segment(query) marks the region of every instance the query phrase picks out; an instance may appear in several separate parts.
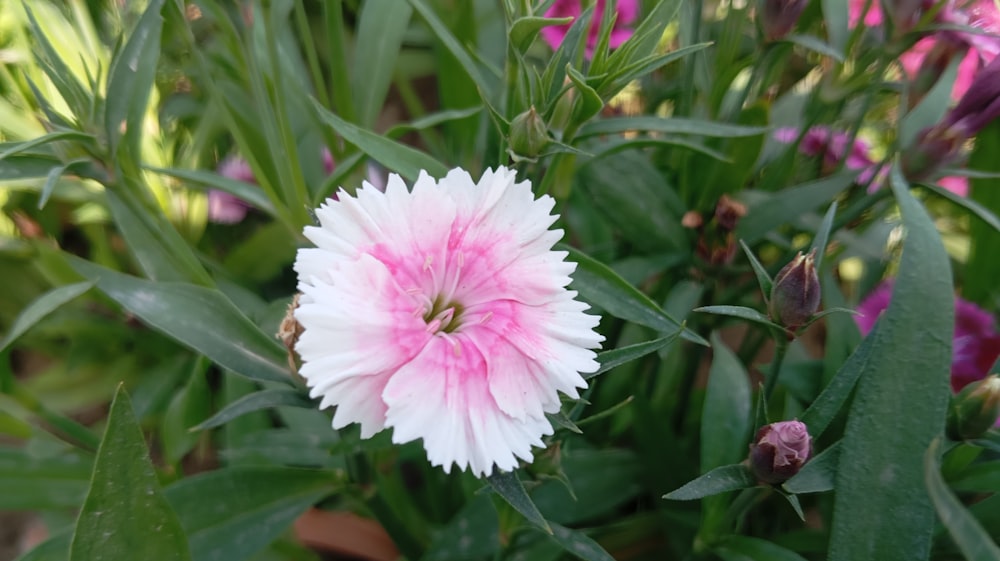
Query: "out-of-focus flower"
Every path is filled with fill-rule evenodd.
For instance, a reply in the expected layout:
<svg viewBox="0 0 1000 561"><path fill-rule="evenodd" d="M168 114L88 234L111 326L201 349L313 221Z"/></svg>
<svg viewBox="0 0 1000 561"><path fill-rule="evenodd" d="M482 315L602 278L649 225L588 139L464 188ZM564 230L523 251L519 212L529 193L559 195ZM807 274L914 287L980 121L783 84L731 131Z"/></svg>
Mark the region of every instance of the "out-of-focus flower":
<svg viewBox="0 0 1000 561"><path fill-rule="evenodd" d="M640 6L638 0L618 0L616 7L617 16L609 38L609 48L617 48L632 36L633 30L631 26L638 18ZM582 12L581 6L582 0L556 0L552 6L544 13L545 17L555 18L566 17L579 17ZM599 30L604 11L605 0L597 0L586 43L587 57L591 57L599 37ZM571 24L553 26L547 26L541 29L541 35L553 50L558 49L562 43Z"/></svg>
<svg viewBox="0 0 1000 561"><path fill-rule="evenodd" d="M955 440L974 439L981 437L991 428L1000 424L1000 376L993 374L978 382L968 385L952 398L948 411L946 427L949 437Z"/></svg>
<svg viewBox="0 0 1000 561"><path fill-rule="evenodd" d="M959 176L945 176L936 180L936 182L939 186L965 198L968 194L969 185L967 177Z"/></svg>
<svg viewBox="0 0 1000 561"><path fill-rule="evenodd" d="M793 30L809 0L758 0L758 21L764 36L769 41L780 40Z"/></svg>
<svg viewBox="0 0 1000 561"><path fill-rule="evenodd" d="M769 301L769 310L772 320L789 329L795 329L807 323L819 307L821 296L819 280L815 267L815 251L805 255L800 251L794 260L781 269L774 279Z"/></svg>
<svg viewBox="0 0 1000 561"><path fill-rule="evenodd" d="M208 220L215 223L226 224L234 224L242 221L246 216L250 207L248 203L236 196L224 191L213 189L208 191ZM237 156L228 156L219 165L217 173L227 178L248 183L257 184L252 170L246 160Z"/></svg>
<svg viewBox="0 0 1000 561"><path fill-rule="evenodd" d="M996 330L995 320L992 314L969 301L956 297L955 302L955 323L951 372L951 383L953 391L958 391L969 384L983 378L1000 355L1000 334ZM886 281L870 293L858 306L855 320L862 334L867 335L871 330L881 312L887 308L891 299L893 285L891 281Z"/></svg>
<svg viewBox="0 0 1000 561"><path fill-rule="evenodd" d="M869 191L875 191L884 184L887 171L879 166L871 157L871 147L865 140L856 137L849 147L850 137L846 132L832 130L823 126L816 126L809 129L803 137L798 147L799 152L808 156L822 158L822 174L834 173L843 161L846 169L861 170L857 180L858 184L869 184ZM799 130L792 127L782 127L775 130L774 138L780 142L787 143L795 142L799 136Z"/></svg>
<svg viewBox="0 0 1000 561"><path fill-rule="evenodd" d="M324 170L327 175L331 174L335 168L335 162L333 157L329 149L324 146L321 153L322 162L324 167Z"/></svg>
<svg viewBox="0 0 1000 561"><path fill-rule="evenodd" d="M754 443L750 445L749 462L752 471L760 481L771 484L780 484L794 476L809 459L812 452L811 438L806 425L799 421L793 420L773 423L760 428L756 435Z"/></svg>
<svg viewBox="0 0 1000 561"><path fill-rule="evenodd" d="M1000 52L1000 10L993 0L971 0L963 1L949 0L934 14L933 23L941 25L974 27L978 32L969 32L953 29L941 30L922 38L910 49L902 54L899 60L910 79L917 79L922 69L926 72L940 67L943 60L945 65L951 56L962 56L952 94L953 99L961 98L969 89L974 79L983 67L993 61ZM880 0L849 0L849 22L852 28L862 21L868 27L878 27L884 23ZM906 32L919 20L922 13L934 7L935 2L930 0L900 0L898 14L894 19ZM920 3L920 10L909 5L915 2ZM927 64L927 57L933 53L931 64ZM926 83L927 78L923 77L917 80Z"/></svg>
<svg viewBox="0 0 1000 561"><path fill-rule="evenodd" d="M516 183L513 169L487 170L477 184L464 170L456 169L439 181L422 172L410 191L398 175L390 175L384 193L366 182L354 197L343 191L315 211L321 225L305 228L305 235L318 247L299 250L295 264L302 296L294 315L304 329L295 347L303 362L300 372L323 407L337 406L333 419L334 429L358 422L364 439L389 426L397 444L422 439L430 461L449 470L453 464L482 477L494 469L513 470L520 459L532 460L531 446L543 446L541 436L553 433L545 414L560 410L559 391L575 398L586 384L580 374L598 370L595 352L604 338L594 331L599 318L585 313L587 305L575 299L576 293L566 288L576 264L565 261L566 252L551 250L563 232L549 229L557 217L550 214L556 202L547 195L535 200L528 182Z"/></svg>
<svg viewBox="0 0 1000 561"><path fill-rule="evenodd" d="M682 218L682 226L696 231L698 235L695 252L698 256L711 265L723 265L731 262L737 250L736 236L734 232L741 218L746 215L747 209L744 204L724 194L718 199L713 216L707 220L697 211L688 211Z"/></svg>

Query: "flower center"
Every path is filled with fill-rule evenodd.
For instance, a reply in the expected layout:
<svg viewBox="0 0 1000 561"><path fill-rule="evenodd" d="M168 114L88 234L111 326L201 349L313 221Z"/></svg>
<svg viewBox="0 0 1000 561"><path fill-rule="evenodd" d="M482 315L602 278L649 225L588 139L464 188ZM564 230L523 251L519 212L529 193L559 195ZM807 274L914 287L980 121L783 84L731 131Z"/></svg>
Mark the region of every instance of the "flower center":
<svg viewBox="0 0 1000 561"><path fill-rule="evenodd" d="M460 327L464 308L458 302L447 301L439 296L434 300L429 308L424 313L423 318L427 325L427 331L436 334L441 332L450 334Z"/></svg>

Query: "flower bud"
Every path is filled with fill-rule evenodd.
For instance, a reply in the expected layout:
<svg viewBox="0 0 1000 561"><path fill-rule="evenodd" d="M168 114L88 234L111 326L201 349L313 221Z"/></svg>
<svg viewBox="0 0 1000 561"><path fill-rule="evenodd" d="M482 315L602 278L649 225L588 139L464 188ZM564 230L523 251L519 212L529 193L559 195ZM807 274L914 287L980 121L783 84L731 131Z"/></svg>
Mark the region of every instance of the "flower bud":
<svg viewBox="0 0 1000 561"><path fill-rule="evenodd" d="M793 30L809 0L760 0L758 4L758 18L765 40L772 41L780 40Z"/></svg>
<svg viewBox="0 0 1000 561"><path fill-rule="evenodd" d="M769 304L769 310L772 320L787 328L793 329L805 324L815 313L820 303L820 285L814 262L815 251L805 255L800 251L796 258L782 269L774 279Z"/></svg>
<svg viewBox="0 0 1000 561"><path fill-rule="evenodd" d="M547 126L533 106L526 111L514 118L510 125L509 140L510 149L514 155L529 158L537 157L550 141Z"/></svg>
<svg viewBox="0 0 1000 561"><path fill-rule="evenodd" d="M939 123L920 132L914 146L902 154L901 163L903 173L908 180L915 181L923 180L932 176L941 169L956 163L962 159L962 147L971 134L959 123L952 125L945 123Z"/></svg>
<svg viewBox="0 0 1000 561"><path fill-rule="evenodd" d="M806 425L799 421L794 420L773 423L760 428L756 435L754 443L750 445L749 462L751 470L760 481L771 484L780 484L797 474L810 457L812 450L811 439Z"/></svg>
<svg viewBox="0 0 1000 561"><path fill-rule="evenodd" d="M979 438L995 425L1000 417L1000 376L993 374L979 382L967 386L952 398L947 417L947 432L949 437L955 440L965 440Z"/></svg>

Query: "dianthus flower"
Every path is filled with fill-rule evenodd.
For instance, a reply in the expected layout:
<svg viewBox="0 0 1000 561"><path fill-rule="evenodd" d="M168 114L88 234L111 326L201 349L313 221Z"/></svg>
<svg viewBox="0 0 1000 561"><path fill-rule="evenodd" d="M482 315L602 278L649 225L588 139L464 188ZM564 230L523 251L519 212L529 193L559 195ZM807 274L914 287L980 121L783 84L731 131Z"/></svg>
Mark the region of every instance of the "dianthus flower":
<svg viewBox="0 0 1000 561"><path fill-rule="evenodd" d="M856 180L860 184L869 184L869 191L877 190L884 182L886 171L878 166L871 156L871 148L867 142L857 137L849 147L850 136L843 131L835 131L823 126L814 126L804 134L798 148L799 152L805 155L822 158L822 173L833 173L843 160L846 169L862 171ZM795 142L799 135L799 130L791 127L781 127L774 132L774 138L780 142L787 143Z"/></svg>
<svg viewBox="0 0 1000 561"><path fill-rule="evenodd" d="M957 392L967 385L985 377L1000 354L1000 333L997 333L993 315L970 301L955 297L955 326L953 338L953 351L951 371L951 383L953 391ZM873 327L880 313L887 308L891 299L893 284L887 280L869 294L858 306L855 320L862 334L866 335Z"/></svg>
<svg viewBox="0 0 1000 561"><path fill-rule="evenodd" d="M396 444L422 439L430 462L449 471L452 464L480 476L517 467L517 458L532 461L531 446L542 446L541 436L553 433L545 414L560 410L559 391L575 399L586 384L580 374L597 371L595 350L604 338L593 331L599 321L567 286L576 264L564 261L568 253L551 250L563 233L552 229L554 200L546 195L535 200L528 182L516 183L513 169L487 170L477 184L466 171L455 169L439 181L422 172L410 191L398 175L390 175L384 192L365 182L354 196L342 191L315 211L321 225L307 227L304 235L318 247L299 250L295 264L302 295L294 316L304 329L295 346L303 362L301 373L322 408L336 406L333 428L359 423L363 439L391 426Z"/></svg>
<svg viewBox="0 0 1000 561"><path fill-rule="evenodd" d="M609 38L609 48L617 48L631 37L633 30L630 26L635 22L639 14L639 0L618 0L616 7L617 17ZM580 16L582 12L581 5L582 0L557 0L543 15L550 18L571 17L575 18ZM587 37L586 50L588 58L592 55L597 43L606 0L597 0ZM547 26L541 29L541 34L543 38L554 50L559 48L572 24L554 26Z"/></svg>
<svg viewBox="0 0 1000 561"><path fill-rule="evenodd" d="M235 195L221 190L213 189L208 191L208 219L212 222L224 224L232 224L240 222L245 218L250 207L248 203ZM237 156L229 156L220 163L217 171L218 175L246 183L257 184L252 170L246 160Z"/></svg>

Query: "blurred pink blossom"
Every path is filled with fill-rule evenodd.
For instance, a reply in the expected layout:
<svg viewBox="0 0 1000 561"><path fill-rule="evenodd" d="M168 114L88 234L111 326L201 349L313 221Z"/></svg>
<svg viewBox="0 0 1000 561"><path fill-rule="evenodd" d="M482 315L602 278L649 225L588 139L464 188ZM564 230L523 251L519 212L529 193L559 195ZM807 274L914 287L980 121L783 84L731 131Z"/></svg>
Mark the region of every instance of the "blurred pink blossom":
<svg viewBox="0 0 1000 561"><path fill-rule="evenodd" d="M995 320L992 314L969 301L956 297L955 302L955 328L953 338L953 351L951 373L951 383L953 391L957 392L965 386L986 376L1000 354L1000 334L996 330ZM855 316L855 320L862 334L868 335L882 311L887 308L891 299L893 285L891 281L885 281L874 290L858 305L857 310L860 314Z"/></svg>
<svg viewBox="0 0 1000 561"><path fill-rule="evenodd" d="M850 136L846 132L832 130L824 126L816 126L809 129L803 137L798 147L799 152L808 156L822 157L822 173L833 173L843 160L847 169L862 170L856 181L860 184L869 184L869 191L875 191L883 185L885 178L885 171L871 158L871 146L864 140L856 137L849 147ZM774 139L784 143L793 143L798 139L800 131L793 127L781 127L774 132Z"/></svg>
<svg viewBox="0 0 1000 561"><path fill-rule="evenodd" d="M936 179L936 182L939 186L952 192L959 196L966 197L968 194L968 178L961 176L947 176Z"/></svg>
<svg viewBox="0 0 1000 561"><path fill-rule="evenodd" d="M226 224L234 224L242 221L246 216L250 206L247 202L230 193L216 189L208 190L208 220L215 223ZM220 164L217 171L221 176L246 183L257 184L252 170L246 160L234 155L225 158Z"/></svg>
<svg viewBox="0 0 1000 561"><path fill-rule="evenodd" d="M627 40L633 33L631 26L638 18L640 5L638 0L618 0L616 7L617 17L609 39L609 46L616 49ZM551 18L566 17L578 18L582 12L581 6L582 0L557 0L544 15ZM586 46L588 57L592 56L593 50L597 44L600 26L605 6L605 0L597 0L595 4L594 13L588 34ZM554 50L559 48L572 24L544 27L540 32L543 38Z"/></svg>

